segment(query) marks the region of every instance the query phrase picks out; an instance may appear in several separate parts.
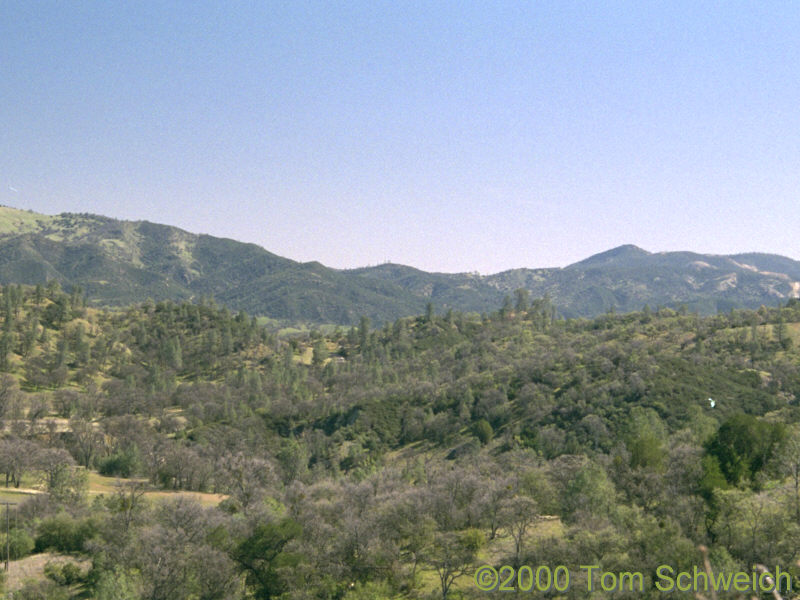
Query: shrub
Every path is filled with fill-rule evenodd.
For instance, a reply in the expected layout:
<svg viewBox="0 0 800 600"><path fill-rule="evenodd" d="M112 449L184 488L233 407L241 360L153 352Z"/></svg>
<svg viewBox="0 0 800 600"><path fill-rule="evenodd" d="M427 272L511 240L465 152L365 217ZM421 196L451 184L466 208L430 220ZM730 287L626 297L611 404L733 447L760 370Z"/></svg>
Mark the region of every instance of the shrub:
<svg viewBox="0 0 800 600"><path fill-rule="evenodd" d="M8 546L11 560L16 560L24 557L30 554L34 548L34 539L23 529L16 528L10 531L8 537ZM6 537L4 532L0 537L0 547L5 553L6 545Z"/></svg>
<svg viewBox="0 0 800 600"><path fill-rule="evenodd" d="M80 567L72 562L68 562L63 565L61 569L63 579L66 585L71 585L80 582L83 577Z"/></svg>
<svg viewBox="0 0 800 600"><path fill-rule="evenodd" d="M44 599L51 600L69 600L70 596L69 591L65 588L61 587L52 581L48 580L29 580L20 589L13 593L13 600L40 600Z"/></svg>
<svg viewBox="0 0 800 600"><path fill-rule="evenodd" d="M140 577L132 573L119 569L112 571L103 571L100 575L94 587L94 592L92 596L95 600L139 600L142 596Z"/></svg>
<svg viewBox="0 0 800 600"><path fill-rule="evenodd" d="M140 461L138 455L135 451L124 451L115 453L101 461L99 465L99 472L105 476L114 476L124 478L128 478L136 474L140 466Z"/></svg>
<svg viewBox="0 0 800 600"><path fill-rule="evenodd" d="M38 534L35 541L35 551L40 552L53 549L63 552L77 552L83 550L85 542L97 534L97 524L89 518L79 522L66 514L62 513L53 517L43 520L38 527Z"/></svg>
<svg viewBox="0 0 800 600"><path fill-rule="evenodd" d="M482 445L488 444L491 440L493 436L493 429L490 423L486 419L481 419L474 424L472 429L475 436L479 440Z"/></svg>
<svg viewBox="0 0 800 600"><path fill-rule="evenodd" d="M79 566L71 562L60 564L52 562L45 563L44 572L45 576L56 583L63 586L68 586L82 581L83 575Z"/></svg>

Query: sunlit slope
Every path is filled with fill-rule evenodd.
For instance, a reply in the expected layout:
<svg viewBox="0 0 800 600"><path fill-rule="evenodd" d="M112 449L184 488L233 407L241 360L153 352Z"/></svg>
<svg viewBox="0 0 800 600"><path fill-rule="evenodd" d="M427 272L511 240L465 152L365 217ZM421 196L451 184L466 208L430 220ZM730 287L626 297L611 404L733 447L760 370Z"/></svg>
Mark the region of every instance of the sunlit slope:
<svg viewBox="0 0 800 600"><path fill-rule="evenodd" d="M516 289L526 289L532 298L549 296L563 317L592 317L609 311L628 312L642 309L646 303L652 308L663 306L679 308L683 304L688 310L708 314L739 308L756 308L762 305L772 306L800 294L800 262L781 256L755 253L730 256L707 255L688 252L651 253L631 245L625 245L593 256L564 268L514 269L491 275L427 273L399 265L385 265L354 271L361 274L397 284L436 303L451 303L469 310L487 310L478 308L492 302L498 307L506 295L514 301Z"/></svg>
<svg viewBox="0 0 800 600"><path fill-rule="evenodd" d="M80 285L94 302L102 304L123 304L147 299L187 299L210 296L234 309L278 318L343 323L355 323L362 314L379 321L422 310L423 301L395 285L336 271L315 263L302 264L273 254L256 245L187 232L173 227L145 222L127 222L100 216L79 214L41 215L0 206L0 283L37 284L56 279L62 286Z"/></svg>
<svg viewBox="0 0 800 600"><path fill-rule="evenodd" d="M440 313L450 309L483 313L517 301L517 290L527 290L530 298L549 297L560 316L591 317L610 311L626 312L663 306L710 314L735 308L771 306L800 295L800 262L781 256L755 253L725 256L680 252L651 253L631 245L617 247L563 268L515 269L491 275L431 273L403 265L391 264L352 270L334 270L317 262L301 263L275 255L254 244L187 232L178 228L142 221L133 222L86 214L43 215L0 206L0 283L37 284L56 279L62 286L80 285L97 304L126 304L151 298L181 300L211 296L231 309L293 321L353 324L366 315L375 324L422 312L430 301Z"/></svg>

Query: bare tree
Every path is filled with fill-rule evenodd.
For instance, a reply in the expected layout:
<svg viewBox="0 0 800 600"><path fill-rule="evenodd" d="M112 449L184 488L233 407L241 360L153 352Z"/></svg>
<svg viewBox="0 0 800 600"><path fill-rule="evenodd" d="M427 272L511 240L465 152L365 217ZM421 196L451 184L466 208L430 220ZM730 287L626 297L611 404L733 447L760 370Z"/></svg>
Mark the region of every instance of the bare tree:
<svg viewBox="0 0 800 600"><path fill-rule="evenodd" d="M112 498L113 507L118 513L124 531L127 532L137 517L143 510L145 506L145 500L144 496L147 489L145 483L138 481L118 481L115 485L115 492Z"/></svg>
<svg viewBox="0 0 800 600"><path fill-rule="evenodd" d="M69 418L77 408L80 394L75 390L67 388L56 390L53 396L53 408L58 415L64 418Z"/></svg>
<svg viewBox="0 0 800 600"><path fill-rule="evenodd" d="M467 530L463 532L451 532L437 533L428 552L426 561L437 573L442 594L442 600L446 600L453 584L459 577L472 574L477 553L483 543L483 534L476 530Z"/></svg>
<svg viewBox="0 0 800 600"><path fill-rule="evenodd" d="M5 473L5 483L7 488L11 482L17 489L20 485L21 479L26 472L34 467L39 448L35 443L19 438L7 438L0 441L0 472Z"/></svg>
<svg viewBox="0 0 800 600"><path fill-rule="evenodd" d="M79 464L87 468L90 468L98 451L102 444L102 436L92 423L83 419L75 417L69 420L71 432L70 440L72 452Z"/></svg>
<svg viewBox="0 0 800 600"><path fill-rule="evenodd" d="M75 504L83 501L88 490L88 474L84 469L77 467L73 458L65 449L46 448L38 453L36 461L36 467L41 473L43 481L50 496L57 501Z"/></svg>
<svg viewBox="0 0 800 600"><path fill-rule="evenodd" d="M231 455L226 454L218 460L216 465L217 479L222 481L231 494L241 505L243 510L247 512L248 508L263 497L267 489L277 481L276 470L271 462L263 458L246 456L243 452Z"/></svg>
<svg viewBox="0 0 800 600"><path fill-rule="evenodd" d="M19 393L19 385L17 381L13 376L6 374L0 374L0 418L3 418L6 413L14 403Z"/></svg>
<svg viewBox="0 0 800 600"><path fill-rule="evenodd" d="M500 476L487 480L481 503L483 515L488 522L490 532L489 539L493 540L497 535L498 530L502 527L503 510L510 497L513 495L516 484L513 478Z"/></svg>
<svg viewBox="0 0 800 600"><path fill-rule="evenodd" d="M539 518L538 510L535 501L528 497L524 496L515 496L504 503L501 513L501 520L505 523L505 527L515 542L515 565L519 566L523 541L529 529Z"/></svg>
<svg viewBox="0 0 800 600"><path fill-rule="evenodd" d="M130 536L131 543L126 552L125 563L141 572L144 591L142 597L151 600L232 600L241 598L241 585L234 563L222 550L212 547L207 540L208 532L216 528L227 526L223 516L213 511L205 511L196 500L180 497L163 503L155 513L155 522L145 527L136 529L135 535Z"/></svg>

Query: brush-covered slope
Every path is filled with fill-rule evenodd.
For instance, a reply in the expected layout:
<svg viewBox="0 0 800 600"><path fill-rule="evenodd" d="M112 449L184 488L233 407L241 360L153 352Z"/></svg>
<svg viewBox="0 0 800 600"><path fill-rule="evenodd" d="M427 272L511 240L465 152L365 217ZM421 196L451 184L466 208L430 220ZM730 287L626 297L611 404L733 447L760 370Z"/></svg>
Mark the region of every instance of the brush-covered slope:
<svg viewBox="0 0 800 600"><path fill-rule="evenodd" d="M351 270L334 270L316 262L300 263L273 254L256 245L187 232L177 228L143 221L132 222L85 214L43 215L0 206L0 283L36 284L56 279L64 287L80 285L96 304L123 304L151 299L182 300L211 296L233 309L286 320L354 324L363 314L379 324L423 311L429 301L439 310L492 312L519 288L527 289L533 298L548 296L561 315L590 317L612 310L627 312L650 306L686 307L704 314L776 304L800 294L800 263L782 256L756 253L722 256L681 252L651 253L628 244L588 258L564 268L516 269L491 275L430 273L404 265L390 264Z"/></svg>
<svg viewBox="0 0 800 600"><path fill-rule="evenodd" d="M646 304L653 306L687 306L689 310L710 314L735 308L755 308L761 305L771 306L797 295L800 285L800 263L784 257L762 254L723 256L678 252L650 253L634 246L621 246L561 269L499 273L489 279L501 289L510 290L516 287L526 287L536 297L547 293L565 316L592 316L611 309L626 312L640 309Z"/></svg>
<svg viewBox="0 0 800 600"><path fill-rule="evenodd" d="M697 546L706 546L716 573L749 572L753 564L781 565L796 583L800 504L796 483L800 434L800 304L697 318L668 309L601 316L590 320L554 320L544 301L529 310L496 311L482 318L457 312L400 319L389 327L276 336L253 320L212 303L144 303L116 311L85 307L79 294L7 285L0 290L0 476L2 497L15 503L9 536L14 559L52 548L92 566L91 576L47 567L48 583L13 592L15 598L304 599L380 600L455 597L474 600L486 598L470 574L482 565L562 565L569 573L586 573L587 555L607 572L643 573L640 587L617 597L662 600L653 575L664 564L685 570L705 561ZM454 562L464 574L443 594L439 573ZM597 598L578 577L568 598Z"/></svg>
<svg viewBox="0 0 800 600"><path fill-rule="evenodd" d="M684 305L690 310L710 314L735 308L756 308L762 305L773 306L800 293L800 262L781 256L755 253L730 256L705 255L688 252L651 253L632 245L625 245L593 256L563 268L515 269L491 275L427 273L398 265L386 265L358 270L357 273L397 284L414 293L423 295L438 303L449 303L466 310L491 310L491 302L496 308L506 295L513 295L516 289L527 289L532 297L549 296L561 315L568 317L592 317L611 310L627 312L641 309L644 305L677 307Z"/></svg>
<svg viewBox="0 0 800 600"><path fill-rule="evenodd" d="M210 296L234 309L286 319L342 323L353 323L363 314L380 321L419 311L424 307L423 301L394 284L326 268L318 263L299 263L273 254L256 245L187 232L177 228L148 222L129 222L89 214L42 215L0 206L0 283L37 284L56 279L62 286L80 285L94 302L101 304L123 304L151 298L179 300Z"/></svg>

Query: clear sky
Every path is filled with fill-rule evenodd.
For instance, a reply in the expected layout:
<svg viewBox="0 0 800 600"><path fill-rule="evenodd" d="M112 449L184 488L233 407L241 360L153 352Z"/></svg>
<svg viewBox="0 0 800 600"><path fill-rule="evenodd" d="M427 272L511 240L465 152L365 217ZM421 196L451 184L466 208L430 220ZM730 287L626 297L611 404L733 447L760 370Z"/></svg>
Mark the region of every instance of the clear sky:
<svg viewBox="0 0 800 600"><path fill-rule="evenodd" d="M281 256L343 268L393 261L429 270L494 272L517 267L562 266L626 242L654 251L681 249L715 253L765 251L800 258L800 4L793 2L437 2L138 2L44 2L3 0L0 11L0 203L46 213L87 212L166 223L194 231L256 243Z"/></svg>

